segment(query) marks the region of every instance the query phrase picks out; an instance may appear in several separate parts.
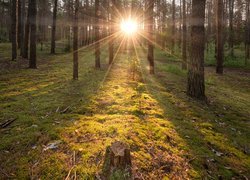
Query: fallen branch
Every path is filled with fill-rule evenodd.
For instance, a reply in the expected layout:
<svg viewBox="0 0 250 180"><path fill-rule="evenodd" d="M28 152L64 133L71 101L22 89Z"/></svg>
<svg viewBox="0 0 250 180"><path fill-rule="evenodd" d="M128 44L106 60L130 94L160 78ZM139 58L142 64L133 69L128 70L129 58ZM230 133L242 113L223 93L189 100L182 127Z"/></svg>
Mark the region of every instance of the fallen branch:
<svg viewBox="0 0 250 180"><path fill-rule="evenodd" d="M1 129L2 128L5 128L14 122L17 118L13 118L8 120L7 120L4 122L0 124Z"/></svg>
<svg viewBox="0 0 250 180"><path fill-rule="evenodd" d="M66 107L63 111L62 109L61 114L63 114L67 112L70 108L72 106L70 106Z"/></svg>

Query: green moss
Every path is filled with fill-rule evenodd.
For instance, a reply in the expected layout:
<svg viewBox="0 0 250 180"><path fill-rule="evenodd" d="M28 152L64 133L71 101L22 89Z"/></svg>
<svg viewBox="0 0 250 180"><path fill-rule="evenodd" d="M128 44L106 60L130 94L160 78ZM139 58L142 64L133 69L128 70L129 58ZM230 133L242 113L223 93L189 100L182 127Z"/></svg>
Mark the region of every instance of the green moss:
<svg viewBox="0 0 250 180"><path fill-rule="evenodd" d="M75 153L76 165L73 170L80 179L94 179L97 172L101 172L102 168L105 149L114 141L119 140L126 142L131 148L133 167L146 178L157 179L176 179L198 179L210 177L216 179L221 176L226 180L243 174L248 177L250 160L247 151L249 142L246 138L250 136L248 128L249 106L249 77L237 71L231 71L223 76L215 76L213 68L206 68L206 77L207 95L210 101L209 105L191 100L185 95L186 85L186 72L181 70L177 59L156 49L156 76L148 76L146 56L142 49L137 48L140 60L137 61L135 57L124 53L119 54L110 71L106 65L107 55L105 46L102 55L103 67L100 71L93 68L94 62L93 51L80 51L79 81L71 81L72 67L72 54L67 54L52 56L39 51L39 65L37 70L31 70L25 69L8 71L0 76L0 122L13 117L17 117L16 121L0 133L0 148L1 152L0 159L5 172L16 172L10 175L14 178L20 177L24 179L30 176L30 168L33 167L33 177L44 179L64 179L72 166L72 157ZM46 145L55 140L63 141L57 149L44 152L43 149ZM174 168L166 172L158 170L174 161ZM218 157L211 149L221 152L224 156ZM7 50L10 44L0 46ZM208 164L209 159L213 159L216 161ZM113 177L118 178L119 173ZM214 172L208 175L208 171ZM68 107L67 111L62 113Z"/></svg>

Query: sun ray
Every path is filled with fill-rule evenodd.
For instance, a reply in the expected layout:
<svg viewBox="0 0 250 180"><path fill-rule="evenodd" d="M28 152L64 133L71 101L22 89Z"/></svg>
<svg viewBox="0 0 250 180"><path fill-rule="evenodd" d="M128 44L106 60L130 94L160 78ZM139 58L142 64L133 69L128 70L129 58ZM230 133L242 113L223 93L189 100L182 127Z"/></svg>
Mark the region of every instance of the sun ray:
<svg viewBox="0 0 250 180"><path fill-rule="evenodd" d="M119 45L116 53L114 57L113 61L109 66L107 72L106 72L102 81L100 84L98 91L103 87L103 85L107 78L108 74L109 74L112 67L114 63L119 52L123 42L125 38L123 36L123 38Z"/></svg>

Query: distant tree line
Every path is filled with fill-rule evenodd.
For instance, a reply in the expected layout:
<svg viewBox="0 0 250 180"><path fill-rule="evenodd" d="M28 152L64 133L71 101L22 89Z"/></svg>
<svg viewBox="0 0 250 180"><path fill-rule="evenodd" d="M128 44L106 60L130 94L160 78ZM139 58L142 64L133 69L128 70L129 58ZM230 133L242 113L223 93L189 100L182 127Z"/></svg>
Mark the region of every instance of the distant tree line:
<svg viewBox="0 0 250 180"><path fill-rule="evenodd" d="M0 0L0 9L2 18L0 18L0 42L12 42L12 60L16 60L19 56L29 59L29 68L36 68L36 45L39 44L42 51L45 44L50 44L50 53L55 55L56 51L57 41L64 41L65 51L71 51L73 47L73 79L78 79L78 48L91 45L95 46L95 68L101 68L101 47L102 40L108 37L109 51L109 64L112 64L114 59L114 48L117 48L118 41L121 40L117 34L118 29L117 25L121 20L121 15L125 16L131 11L130 15L136 17L140 20L140 28L143 29L146 38L141 38L142 43L146 44L148 52L147 57L149 62L150 74L155 74L154 61L154 47L158 46L173 55L181 51L182 68L188 71L187 80L187 94L192 97L200 99L205 99L204 59L204 52L214 47L216 63L216 73L223 74L223 68L225 56L225 48L229 51L232 58L235 58L235 47L243 43L245 48L245 64L247 65L249 61L250 47L250 25L249 0L181 0L177 1L173 0L133 0L131 1L121 0L13 0Z"/></svg>

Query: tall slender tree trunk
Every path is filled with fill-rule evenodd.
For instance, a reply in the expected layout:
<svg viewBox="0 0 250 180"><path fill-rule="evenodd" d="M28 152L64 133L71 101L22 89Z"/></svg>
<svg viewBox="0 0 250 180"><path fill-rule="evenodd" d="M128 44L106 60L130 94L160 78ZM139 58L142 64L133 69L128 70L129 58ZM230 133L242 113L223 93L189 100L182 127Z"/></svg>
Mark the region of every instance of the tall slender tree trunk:
<svg viewBox="0 0 250 180"><path fill-rule="evenodd" d="M209 53L209 51L210 47L209 49L210 40L212 32L212 20L213 16L212 11L212 3L211 1L213 0L209 0L207 3L207 27L206 40L207 46L206 44L207 53Z"/></svg>
<svg viewBox="0 0 250 180"><path fill-rule="evenodd" d="M29 66L30 68L34 68L35 70L36 66L36 21L37 9L36 0L30 0L30 55Z"/></svg>
<svg viewBox="0 0 250 180"><path fill-rule="evenodd" d="M12 42L12 38L11 40L12 34L12 27L11 29L12 23L12 1L10 0L8 3L8 14L10 18L9 20L8 18L9 22L7 27L8 31L8 38L10 42Z"/></svg>
<svg viewBox="0 0 250 180"><path fill-rule="evenodd" d="M204 72L204 61L205 39L205 30L204 26L205 20L205 10L206 0L192 0L192 9L191 30L191 39L190 58L188 64L188 77L187 94L192 97L197 99L204 100L205 98L205 93Z"/></svg>
<svg viewBox="0 0 250 180"><path fill-rule="evenodd" d="M21 2L21 19L20 17L21 25L21 29L20 27L21 35L21 42L20 46L21 50L20 49L20 54L23 58L24 54L24 50L25 34L25 0L20 0Z"/></svg>
<svg viewBox="0 0 250 180"><path fill-rule="evenodd" d="M28 6L28 10L25 26L25 32L24 41L24 45L23 45L24 47L23 58L28 58L29 47L30 31L30 8L31 10L30 3L31 5L30 1L32 0L29 0Z"/></svg>
<svg viewBox="0 0 250 180"><path fill-rule="evenodd" d="M74 17L73 34L73 79L76 80L78 79L78 24L79 8L79 0L75 0L75 13Z"/></svg>
<svg viewBox="0 0 250 180"><path fill-rule="evenodd" d="M113 23L114 19L114 15L116 2L115 1L117 0L112 0L112 8L110 4L109 5L110 20L109 21L109 35L112 37L110 37L111 39L109 43L109 64L111 65L113 63L114 57L114 36L113 38L114 32L114 27Z"/></svg>
<svg viewBox="0 0 250 180"><path fill-rule="evenodd" d="M180 43L178 45L181 50L182 50L181 46L182 48L182 21L183 17L182 8L183 7L182 4L182 0L180 0L180 10L179 14L180 12L179 21L179 39L178 43Z"/></svg>
<svg viewBox="0 0 250 180"><path fill-rule="evenodd" d="M224 10L223 5L223 0L216 0L216 39L217 53L216 58L217 62L216 71L217 74L223 74L223 61L224 57L223 56L224 52L223 29L223 14Z"/></svg>
<svg viewBox="0 0 250 180"><path fill-rule="evenodd" d="M175 0L172 0L172 32L171 43L171 47L172 55L175 51L175 25L176 21L175 16L176 11L175 6Z"/></svg>
<svg viewBox="0 0 250 180"><path fill-rule="evenodd" d="M56 36L56 28L57 12L57 8L58 0L54 0L54 4L53 15L52 30L51 43L51 54L55 54L55 48L56 44L55 46Z"/></svg>
<svg viewBox="0 0 250 180"><path fill-rule="evenodd" d="M155 73L154 66L154 46L152 42L153 38L154 21L153 11L154 7L154 0L150 0L152 1L146 1L146 8L147 24L146 22L147 29L147 33L149 37L148 46L148 53L147 58L149 62L149 72L150 74L154 74Z"/></svg>
<svg viewBox="0 0 250 180"><path fill-rule="evenodd" d="M18 0L18 11L17 15L18 13L17 20L18 21L17 24L18 25L17 28L18 26L17 30L17 34L18 48L19 50L21 47L21 38L22 40L21 33L22 24L21 17L22 3L21 1L23 0Z"/></svg>
<svg viewBox="0 0 250 180"><path fill-rule="evenodd" d="M234 1L236 0L229 0L229 37L228 41L229 40L228 44L229 44L230 54L233 58L234 56L234 29L233 25L234 11Z"/></svg>
<svg viewBox="0 0 250 180"><path fill-rule="evenodd" d="M99 21L100 13L100 9L99 9L100 7L99 0L95 0L95 67L99 69L101 67L100 58L100 41L99 43L100 37L100 25Z"/></svg>
<svg viewBox="0 0 250 180"><path fill-rule="evenodd" d="M248 63L249 58L250 60L250 1L248 0L247 0L246 7L246 39L245 54L245 65L249 64Z"/></svg>
<svg viewBox="0 0 250 180"><path fill-rule="evenodd" d="M187 28L186 13L186 0L183 0L183 16L182 14L183 18L182 16L183 20L183 31L182 36L183 34L182 41L183 41L182 44L182 69L187 69Z"/></svg>
<svg viewBox="0 0 250 180"><path fill-rule="evenodd" d="M161 42L162 49L165 49L166 45L166 18L167 10L166 3L164 0L163 4L164 2L163 6L164 4L162 15L162 36L163 34L162 39L162 44Z"/></svg>
<svg viewBox="0 0 250 180"><path fill-rule="evenodd" d="M12 0L12 16L11 14L12 20L11 31L12 37L11 35L12 45L12 60L16 60L17 56L17 45L18 47L17 42L17 27L18 21L17 23L18 7L18 0Z"/></svg>
<svg viewBox="0 0 250 180"><path fill-rule="evenodd" d="M69 52L71 49L71 26L72 16L73 18L72 14L72 10L71 6L72 8L72 3L74 3L70 0L68 0L68 2L66 6L67 16L68 23L67 24L66 31L67 39L66 48ZM87 0L86 2L88 2Z"/></svg>

